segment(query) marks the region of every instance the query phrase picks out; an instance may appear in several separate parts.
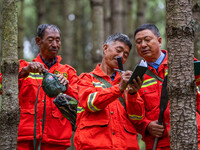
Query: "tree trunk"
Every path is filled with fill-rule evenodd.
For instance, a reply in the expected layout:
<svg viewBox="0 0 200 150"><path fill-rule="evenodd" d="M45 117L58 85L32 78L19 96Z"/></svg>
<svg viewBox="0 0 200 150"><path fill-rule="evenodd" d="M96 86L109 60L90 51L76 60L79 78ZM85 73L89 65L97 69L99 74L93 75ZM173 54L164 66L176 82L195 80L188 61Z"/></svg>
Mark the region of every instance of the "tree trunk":
<svg viewBox="0 0 200 150"><path fill-rule="evenodd" d="M20 0L20 5L21 3L20 7L20 11L18 19L19 20L18 25L18 32L19 30L18 39L18 57L19 59L23 59L23 50L24 46L23 48L24 36L24 0Z"/></svg>
<svg viewBox="0 0 200 150"><path fill-rule="evenodd" d="M196 109L196 90L194 82L194 71L193 67L194 47L194 28L192 16L192 1L190 0L175 1L167 0L166 3L166 13L167 23L166 27L167 37L167 49L169 53L168 60L168 70L169 74L168 77L168 86L170 105L170 131L171 129L170 136L171 149L176 150L197 150L198 148L197 132Z"/></svg>
<svg viewBox="0 0 200 150"><path fill-rule="evenodd" d="M130 0L123 0L122 3L123 4L122 7L122 13L123 23L122 21L123 25L123 32L121 32L128 35L128 25L129 27L128 23L130 23L128 19L129 15L128 17L128 11L130 11L126 8L130 7L128 5L128 1Z"/></svg>
<svg viewBox="0 0 200 150"><path fill-rule="evenodd" d="M63 35L62 33L62 59L63 57L62 62L63 64L67 64L72 65L72 61L73 59L72 54L73 56L72 45L73 41L72 32L72 23L69 19L68 17L70 14L70 10L72 2L73 1L67 0L63 0L61 1L62 3L62 7L63 5L62 10L63 20L62 31Z"/></svg>
<svg viewBox="0 0 200 150"><path fill-rule="evenodd" d="M18 131L19 117L20 111L18 101L18 72L19 64L18 60L17 43L17 30L18 32L17 25L17 0L4 0L3 3L2 18L3 16L2 31L2 61L1 65L2 75L2 108L0 114L0 149L3 150L16 150L17 146L17 137Z"/></svg>
<svg viewBox="0 0 200 150"><path fill-rule="evenodd" d="M139 56L136 49L135 50L134 41L134 22L133 15L134 11L133 6L135 3L133 3L133 0L128 0L127 3L127 7L124 8L128 10L127 14L128 12L128 21L127 19L128 24L127 29L127 33L129 37L132 42L133 46L132 45L132 49L127 60L127 61L124 66L125 66L126 70L127 69L133 70L135 66L139 61Z"/></svg>
<svg viewBox="0 0 200 150"><path fill-rule="evenodd" d="M58 6L58 0L48 0L48 2L47 0L45 5L46 7L46 11L47 9L45 16L46 14L46 19L48 24L54 24L58 26L58 17L59 19L58 13L58 9L59 11Z"/></svg>
<svg viewBox="0 0 200 150"><path fill-rule="evenodd" d="M37 25L39 25L45 23L45 12L46 14L45 0L35 0L35 4L37 16Z"/></svg>
<svg viewBox="0 0 200 150"><path fill-rule="evenodd" d="M103 4L103 0L90 0L92 9L91 15L92 13L92 24L93 22L92 31L92 42L93 46L92 51L92 55L93 65L96 66L96 64L100 62L102 58L103 53L102 51L104 40L104 23Z"/></svg>
<svg viewBox="0 0 200 150"><path fill-rule="evenodd" d="M103 5L104 3L104 41L110 36L111 32L111 1L109 0L104 0Z"/></svg>
<svg viewBox="0 0 200 150"><path fill-rule="evenodd" d="M111 0L111 30L112 28L111 33L123 33L123 0Z"/></svg>
<svg viewBox="0 0 200 150"><path fill-rule="evenodd" d="M145 23L146 23L146 17L145 17L147 5L147 1L145 0L137 0L137 12L136 27L137 27Z"/></svg>
<svg viewBox="0 0 200 150"><path fill-rule="evenodd" d="M200 37L199 39L200 35L200 0L193 0L193 7L192 9L193 17L195 21L195 31L194 46L194 56L198 59L200 59L199 55L200 51Z"/></svg>

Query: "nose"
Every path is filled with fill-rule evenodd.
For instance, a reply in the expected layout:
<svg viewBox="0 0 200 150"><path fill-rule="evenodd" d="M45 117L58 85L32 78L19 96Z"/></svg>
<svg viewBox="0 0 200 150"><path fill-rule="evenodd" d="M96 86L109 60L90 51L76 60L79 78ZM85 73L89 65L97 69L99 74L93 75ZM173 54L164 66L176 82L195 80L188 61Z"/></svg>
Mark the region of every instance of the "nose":
<svg viewBox="0 0 200 150"><path fill-rule="evenodd" d="M57 47L57 42L54 40L53 40L51 45L53 46L51 47Z"/></svg>
<svg viewBox="0 0 200 150"><path fill-rule="evenodd" d="M146 47L147 46L145 41L142 41L141 45L142 47Z"/></svg>
<svg viewBox="0 0 200 150"><path fill-rule="evenodd" d="M120 52L118 56L122 56L120 57L123 58L123 52Z"/></svg>

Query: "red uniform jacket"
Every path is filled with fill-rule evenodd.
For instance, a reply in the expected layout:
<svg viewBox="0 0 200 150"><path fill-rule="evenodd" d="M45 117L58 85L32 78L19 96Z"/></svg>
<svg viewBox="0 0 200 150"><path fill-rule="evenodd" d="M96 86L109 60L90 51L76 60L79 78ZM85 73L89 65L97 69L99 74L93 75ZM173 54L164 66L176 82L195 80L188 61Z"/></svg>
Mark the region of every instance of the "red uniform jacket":
<svg viewBox="0 0 200 150"><path fill-rule="evenodd" d="M32 73L30 72L29 76L19 79L19 103L21 111L20 118L20 122L18 130L18 141L33 140L34 136L34 124L35 108L35 104L37 93L38 88L42 83L43 75L38 73ZM42 139L42 142L46 142L54 144L70 146L70 139L72 135L72 128L70 122L62 115L53 102L54 98L49 98L51 97L46 96L46 114L44 131ZM61 74L69 80L69 88L65 93L77 99L77 84L78 78L75 69L68 65L64 65L60 64L61 58L60 56L57 56L57 62L50 68L49 72L56 74ZM42 135L43 110L45 94L41 86L39 92L37 108L37 131L36 129L37 134L36 138L39 139ZM19 72L24 67L28 65L29 63L23 60L20 60L20 67ZM42 63L48 69L41 59L39 55L33 61Z"/></svg>
<svg viewBox="0 0 200 150"><path fill-rule="evenodd" d="M143 140L145 141L146 145L146 149L152 149L154 141L155 138L146 132L147 133L145 133L147 125L151 122L150 121L158 120L160 109L159 111L160 99L162 84L162 82L155 79L145 74L144 77L144 81L139 93L144 102L145 110L145 115L142 121L138 121L138 125L136 126L139 133L143 135ZM159 141L157 147L161 147L170 146L169 133L170 126L169 109L169 102L164 114L164 123L165 129L164 134L162 138L159 138ZM148 70L150 70L163 79L168 74L167 63L167 51L162 50L162 52L166 53L165 59L163 61L159 67L157 73L156 71L153 67L149 66ZM198 135L200 141L200 117L198 113L197 112L198 131ZM198 92L197 97L197 105L199 105L200 99L200 95Z"/></svg>
<svg viewBox="0 0 200 150"><path fill-rule="evenodd" d="M127 105L127 113L122 105L118 99L122 94L119 89L120 76L117 72L113 81L111 81L111 78L104 73L100 68L98 64L96 68L91 73L101 77L113 85L112 87L108 88L98 80L92 76L88 73L84 73L80 75L78 85L78 90L79 102L77 112L77 128L74 139L75 146L77 150L84 150L93 149L91 150L100 149L121 149L125 150L128 149L135 150L139 150L137 139L137 133L134 126L130 120L138 119L142 119L142 111L141 109L143 104L138 94L133 95L127 94L126 99Z"/></svg>

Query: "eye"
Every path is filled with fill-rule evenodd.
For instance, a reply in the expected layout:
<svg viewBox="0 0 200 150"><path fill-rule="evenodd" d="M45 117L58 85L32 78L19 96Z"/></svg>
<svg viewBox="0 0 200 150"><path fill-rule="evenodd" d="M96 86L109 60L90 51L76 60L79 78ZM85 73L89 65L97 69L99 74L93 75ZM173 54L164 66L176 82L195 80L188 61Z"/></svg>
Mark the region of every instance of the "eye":
<svg viewBox="0 0 200 150"><path fill-rule="evenodd" d="M148 37L146 38L145 39L146 42L150 42L151 40L152 39Z"/></svg>
<svg viewBox="0 0 200 150"><path fill-rule="evenodd" d="M59 43L60 41L60 39L56 39L56 42Z"/></svg>
<svg viewBox="0 0 200 150"><path fill-rule="evenodd" d="M129 53L124 53L123 57L124 55L124 59L125 57L127 59L129 55Z"/></svg>
<svg viewBox="0 0 200 150"><path fill-rule="evenodd" d="M116 50L119 54L122 50L120 48L116 48Z"/></svg>
<svg viewBox="0 0 200 150"><path fill-rule="evenodd" d="M135 44L136 43L137 44L141 44L142 40L136 40Z"/></svg>

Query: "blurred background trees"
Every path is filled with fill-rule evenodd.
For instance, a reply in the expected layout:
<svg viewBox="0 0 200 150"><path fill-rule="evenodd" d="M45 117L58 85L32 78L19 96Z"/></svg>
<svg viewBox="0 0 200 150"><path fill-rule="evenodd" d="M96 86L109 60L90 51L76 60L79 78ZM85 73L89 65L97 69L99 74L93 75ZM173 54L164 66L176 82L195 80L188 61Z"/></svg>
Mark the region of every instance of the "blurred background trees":
<svg viewBox="0 0 200 150"><path fill-rule="evenodd" d="M39 51L35 43L34 38L36 35L36 30L38 25L43 23L56 24L61 29L62 35L62 47L59 53L63 57L62 63L66 63L73 66L78 71L78 75L83 72L91 71L97 63L99 63L102 57L102 47L104 42L109 35L113 33L120 32L127 34L133 42L133 34L135 28L143 23L149 22L154 23L159 27L163 40L163 50L165 47L165 0L88 0L23 0L18 0L17 5L18 3L18 49L19 59L24 59L31 61L36 56ZM133 69L140 59L133 46L130 56L124 68L127 69ZM1 31L1 21L0 23L0 33Z"/></svg>
<svg viewBox="0 0 200 150"><path fill-rule="evenodd" d="M162 49L166 49L166 40L165 27L166 21L165 12L166 14L165 6L165 0L17 0L18 14L18 58L30 61L38 54L39 50L35 43L36 30L38 25L43 23L56 24L61 29L62 37L62 46L59 54L63 57L62 64L66 63L74 67L77 71L78 75L83 72L88 72L93 70L94 66L101 61L103 44L109 35L118 32L126 33L131 39L133 46L129 57L124 67L126 69L133 69L140 59L134 47L133 36L135 28L144 23L154 23L160 29L162 40ZM194 47L195 57L198 58L200 47L200 0L193 0L193 7L192 12L194 19L195 34ZM2 35L2 5L3 0L0 0L0 34ZM2 37L0 35L0 52L2 45ZM145 149L141 143L141 149Z"/></svg>

